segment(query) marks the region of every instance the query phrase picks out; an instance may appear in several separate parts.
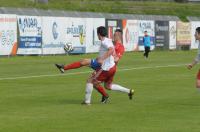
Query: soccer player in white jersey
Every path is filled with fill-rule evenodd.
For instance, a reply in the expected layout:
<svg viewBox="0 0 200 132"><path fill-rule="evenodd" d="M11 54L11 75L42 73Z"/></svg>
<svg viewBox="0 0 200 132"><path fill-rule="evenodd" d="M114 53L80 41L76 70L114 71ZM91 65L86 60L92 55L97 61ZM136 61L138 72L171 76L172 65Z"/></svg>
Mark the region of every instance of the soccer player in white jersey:
<svg viewBox="0 0 200 132"><path fill-rule="evenodd" d="M98 62L102 64L100 69L96 70L96 72L92 74L92 76L88 79L86 87L86 92L85 99L83 103L84 104L90 104L91 102L91 96L93 88L93 86L103 95L102 99L102 103L106 103L108 96L103 90L104 89L101 85L101 82L104 82L104 86L108 89L113 90L124 92L129 94L129 96L132 100L132 95L134 91L134 90L131 89L131 90L116 84L112 84L113 79L116 71L116 64L114 60L114 54L115 56L114 47L112 41L106 37L107 35L107 31L105 27L98 27L97 30L97 32L99 40L101 40L101 44L99 52Z"/></svg>
<svg viewBox="0 0 200 132"><path fill-rule="evenodd" d="M198 52L196 57L193 61L192 63L187 66L188 69L192 69L200 60L200 44L199 42L198 48ZM199 70L196 77L196 88L200 88L200 68ZM194 35L196 40L200 41L200 27L197 27L196 30L195 35Z"/></svg>

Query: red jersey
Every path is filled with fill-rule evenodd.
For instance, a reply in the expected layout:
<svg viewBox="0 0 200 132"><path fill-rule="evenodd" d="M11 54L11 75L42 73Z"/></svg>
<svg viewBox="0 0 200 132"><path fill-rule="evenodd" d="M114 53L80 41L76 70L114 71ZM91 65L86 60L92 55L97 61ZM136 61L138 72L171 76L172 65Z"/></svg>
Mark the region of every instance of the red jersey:
<svg viewBox="0 0 200 132"><path fill-rule="evenodd" d="M115 45L115 55L119 58L118 62L120 60L123 55L125 51L123 44L119 42L116 42Z"/></svg>

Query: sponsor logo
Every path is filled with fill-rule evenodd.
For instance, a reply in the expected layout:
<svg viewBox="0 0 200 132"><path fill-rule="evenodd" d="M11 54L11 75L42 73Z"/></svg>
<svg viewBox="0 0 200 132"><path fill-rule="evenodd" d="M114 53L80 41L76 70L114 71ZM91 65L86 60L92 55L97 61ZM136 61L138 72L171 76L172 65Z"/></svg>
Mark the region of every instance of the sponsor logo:
<svg viewBox="0 0 200 132"><path fill-rule="evenodd" d="M0 43L3 45L13 45L15 40L15 32L12 30L2 30L4 31L0 31Z"/></svg>
<svg viewBox="0 0 200 132"><path fill-rule="evenodd" d="M150 30L153 28L151 22L141 22L139 25L139 27L142 33L146 30ZM148 32L149 32L150 31L148 31Z"/></svg>
<svg viewBox="0 0 200 132"><path fill-rule="evenodd" d="M174 40L176 37L176 31L175 26L171 26L173 27L170 27L170 34Z"/></svg>
<svg viewBox="0 0 200 132"><path fill-rule="evenodd" d="M54 22L52 26L52 34L54 39L57 39L58 38L58 34L57 30L58 26L56 22Z"/></svg>
<svg viewBox="0 0 200 132"><path fill-rule="evenodd" d="M38 29L38 22L36 18L19 18L18 21L20 31L25 32L34 32L36 28L37 31Z"/></svg>
<svg viewBox="0 0 200 132"><path fill-rule="evenodd" d="M74 37L79 37L80 43L81 44L83 44L85 39L85 30L83 25L74 26L72 23L72 27L67 27L67 29L66 33L69 34L70 34Z"/></svg>
<svg viewBox="0 0 200 132"><path fill-rule="evenodd" d="M164 32L169 30L169 27L168 26L164 26L156 24L156 31L159 32L159 31Z"/></svg>

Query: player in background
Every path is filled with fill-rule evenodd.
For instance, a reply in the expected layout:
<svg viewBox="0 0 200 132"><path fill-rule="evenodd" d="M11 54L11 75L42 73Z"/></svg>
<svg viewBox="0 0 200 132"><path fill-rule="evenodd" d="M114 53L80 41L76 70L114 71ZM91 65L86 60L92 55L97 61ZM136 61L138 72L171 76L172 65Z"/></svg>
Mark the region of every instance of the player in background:
<svg viewBox="0 0 200 132"><path fill-rule="evenodd" d="M143 55L144 55L145 58L148 58L150 50L151 40L150 42L150 37L147 32L148 31L144 31L144 33L143 42L145 51Z"/></svg>
<svg viewBox="0 0 200 132"><path fill-rule="evenodd" d="M191 64L187 65L188 70L189 69L192 69L200 60L200 44L199 42L198 48L198 52L196 58L194 58L193 62ZM200 68L199 70L196 77L196 88L200 88ZM195 35L194 35L196 40L200 41L200 27L197 27L196 30Z"/></svg>
<svg viewBox="0 0 200 132"><path fill-rule="evenodd" d="M98 70L90 77L88 82L93 82L94 88L98 90L102 95L102 103L106 103L108 99L109 95L104 92L104 87L109 90L111 90L123 92L127 93L129 97L129 99L132 99L133 93L134 95L134 91L133 89L129 89L121 86L117 84L112 84L115 73L113 75L111 71L110 77L108 73L107 77L108 75L107 79L104 79L104 73L103 73L100 75L98 75L100 70ZM122 43L122 31L119 29L117 29L114 34L115 52L113 55L114 57L115 65L115 69L116 67L116 66L122 56L124 52L124 47ZM86 86L86 92L85 99L83 103L86 104L90 104L91 102L91 98L92 90L89 88L88 90ZM101 86L100 82L104 82L104 86L105 87ZM112 72L112 67L111 70Z"/></svg>

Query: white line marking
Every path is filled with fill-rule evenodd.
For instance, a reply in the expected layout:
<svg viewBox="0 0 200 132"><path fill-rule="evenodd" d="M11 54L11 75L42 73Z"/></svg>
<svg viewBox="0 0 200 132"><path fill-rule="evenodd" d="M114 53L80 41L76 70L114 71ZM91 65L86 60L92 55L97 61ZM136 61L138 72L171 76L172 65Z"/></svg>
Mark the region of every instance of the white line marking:
<svg viewBox="0 0 200 132"><path fill-rule="evenodd" d="M51 75L53 74L46 75L42 75L28 76L16 77L12 77L0 78L0 82L2 80L10 80L25 79L34 78L47 77L62 76L74 75L81 74L91 73L92 71L91 69L90 71L80 72L69 73L63 74L55 74ZM142 67L128 68L122 69L118 69L117 72L124 71L134 70L149 69L161 68L174 67L179 67L187 65L185 64L180 64L176 65L170 65L156 66Z"/></svg>

